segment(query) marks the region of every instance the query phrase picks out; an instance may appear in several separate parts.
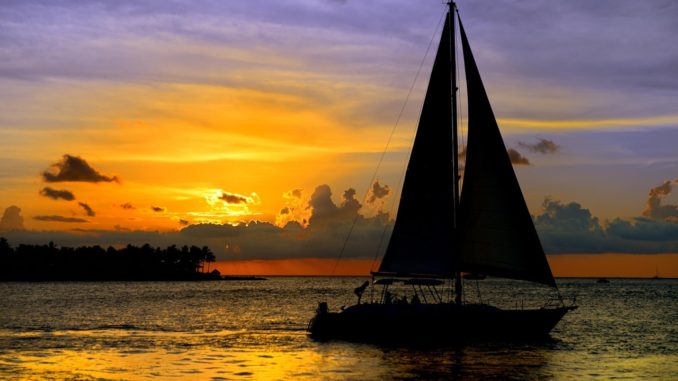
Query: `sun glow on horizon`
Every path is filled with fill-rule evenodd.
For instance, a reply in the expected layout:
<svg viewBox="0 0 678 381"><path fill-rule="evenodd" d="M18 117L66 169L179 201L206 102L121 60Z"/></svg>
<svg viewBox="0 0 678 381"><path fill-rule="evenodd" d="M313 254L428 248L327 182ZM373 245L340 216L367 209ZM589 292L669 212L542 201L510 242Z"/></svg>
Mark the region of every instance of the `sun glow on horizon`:
<svg viewBox="0 0 678 381"><path fill-rule="evenodd" d="M602 254L569 254L547 255L554 277L627 277L650 278L657 276L664 278L678 278L678 254L654 254L650 255L606 253ZM241 275L249 275L318 276L370 276L370 272L378 269L379 261L368 259L335 259L306 258L302 259L217 261L212 267L218 269L222 274Z"/></svg>

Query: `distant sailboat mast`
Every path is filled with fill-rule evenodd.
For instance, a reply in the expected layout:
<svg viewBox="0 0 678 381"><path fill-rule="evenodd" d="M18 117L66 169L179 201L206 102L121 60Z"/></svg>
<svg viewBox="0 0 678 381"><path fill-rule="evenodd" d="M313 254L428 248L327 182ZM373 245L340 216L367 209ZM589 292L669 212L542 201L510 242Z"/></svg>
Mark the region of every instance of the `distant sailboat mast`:
<svg viewBox="0 0 678 381"><path fill-rule="evenodd" d="M454 179L453 183L454 195L453 221L454 233L456 236L458 229L457 211L459 206L460 194L459 188L460 182L458 159L458 144L457 121L457 94L458 88L456 74L456 49L455 26L454 18L455 16L456 4L452 1L448 1L449 10L448 14L450 50L450 70L451 82L450 86L451 98L452 124L453 150L453 173ZM455 275L455 303L460 306L462 302L462 280L461 273L458 269L458 265L454 267L456 268ZM455 236L454 243L458 241Z"/></svg>

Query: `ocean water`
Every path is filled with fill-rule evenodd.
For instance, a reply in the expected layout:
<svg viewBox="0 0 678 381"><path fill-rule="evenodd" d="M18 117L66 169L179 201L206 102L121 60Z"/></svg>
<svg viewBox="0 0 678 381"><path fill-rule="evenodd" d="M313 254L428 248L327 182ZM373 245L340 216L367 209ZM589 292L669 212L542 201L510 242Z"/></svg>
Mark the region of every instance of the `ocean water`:
<svg viewBox="0 0 678 381"><path fill-rule="evenodd" d="M612 279L609 284L600 284L591 279L558 279L559 287L566 297L577 295L578 310L565 316L546 341L517 343L473 343L416 348L352 343L338 341L318 342L307 337L305 330L319 300L328 300L331 309L354 303L353 291L365 278L298 278L278 277L263 281L230 281L220 282L0 283L0 379L23 380L138 380L351 379L361 380L402 379L587 379L631 379L678 380L678 280L632 280ZM478 283L484 301L510 306L542 304L548 293L525 283L501 280L485 280ZM466 282L467 299L476 300L476 282Z"/></svg>

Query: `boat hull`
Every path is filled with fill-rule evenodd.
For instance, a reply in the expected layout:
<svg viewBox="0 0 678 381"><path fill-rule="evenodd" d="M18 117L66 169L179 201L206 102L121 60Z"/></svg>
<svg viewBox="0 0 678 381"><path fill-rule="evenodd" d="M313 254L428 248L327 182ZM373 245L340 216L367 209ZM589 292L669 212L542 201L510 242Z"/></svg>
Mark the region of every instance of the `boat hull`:
<svg viewBox="0 0 678 381"><path fill-rule="evenodd" d="M339 339L355 341L417 341L426 342L443 341L447 342L475 340L531 339L545 337L569 310L577 309L573 306L551 308L504 310L486 305L468 305L458 306L454 304L443 303L437 304L404 305L394 304L362 304L351 306L340 312L331 312L321 311L310 321L308 330L312 338L325 339Z"/></svg>

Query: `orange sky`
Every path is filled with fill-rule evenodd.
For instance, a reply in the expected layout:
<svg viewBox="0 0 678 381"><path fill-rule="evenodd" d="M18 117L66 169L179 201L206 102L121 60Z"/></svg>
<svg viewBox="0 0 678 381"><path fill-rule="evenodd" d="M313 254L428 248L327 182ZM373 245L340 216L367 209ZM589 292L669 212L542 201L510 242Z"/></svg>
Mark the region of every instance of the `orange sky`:
<svg viewBox="0 0 678 381"><path fill-rule="evenodd" d="M648 278L657 275L666 278L678 278L678 254L646 255L618 254L585 254L571 255L563 254L547 256L554 276L559 277L631 277ZM351 275L363 276L369 275L370 271L376 268L375 262L368 260L342 260L338 262L331 259L288 259L284 260L221 261L212 264L212 268L219 269L223 274L246 275Z"/></svg>
<svg viewBox="0 0 678 381"><path fill-rule="evenodd" d="M13 17L0 18L0 27L7 36L0 41L0 210L20 207L24 227L38 243L53 239L59 244L123 244L152 237L154 245L209 244L221 260L231 254L225 247L241 247L246 258L248 246L267 240L257 237L233 243L230 237L212 237L209 243L181 233L181 229L207 223L219 225L266 221L280 227L292 220L308 226L311 196L318 185L329 184L334 204L341 207L343 192L352 187L362 216L372 217L380 210L395 216L401 178L429 76L437 39L436 26L447 6L439 2L399 2L386 13L379 2L263 2L255 4L223 1L198 6L150 2L142 13L96 4L11 3L2 8ZM565 6L567 14L546 27L541 22L553 15L547 4L535 8L535 17L512 21L507 4L494 4L495 12L487 12L484 5L470 2L461 8L482 75L507 146L519 150L531 163L515 167L530 213L539 216L545 198L555 199L552 219L543 223L548 252L627 251L637 253L677 252L678 246L678 192L670 192L678 181L676 91L665 83L675 76L671 67L657 62L676 62L672 45L674 20L661 10L643 6L647 18L664 22L647 23L630 35L624 6L598 13ZM677 269L672 255L582 255L550 257L557 275L651 275L655 266ZM81 158L102 175L119 178L120 182L46 182L41 174L68 154ZM252 261L229 264L231 273L327 273L330 260L277 260L268 262ZM376 178L391 191L380 203L368 205L365 200L373 174L388 140L389 146ZM351 260L338 266L337 274L365 272L365 261ZM75 195L73 200L47 198L40 193L46 186ZM338 248L313 248L305 257L328 255ZM571 239L558 241L551 236L574 226ZM547 152L534 149L544 139L559 148ZM630 73L643 73L643 80L618 81ZM289 256L302 257L291 242L286 242ZM590 246L562 248L562 241ZM460 108L462 141L466 111ZM596 65L579 57L597 56ZM582 33L601 24L597 34ZM225 202L224 194L244 202ZM434 201L421 206L435 209ZM301 196L288 197L297 188ZM435 41L427 56L428 41ZM599 55L601 45L609 54ZM74 236L93 239L80 242Z"/></svg>

